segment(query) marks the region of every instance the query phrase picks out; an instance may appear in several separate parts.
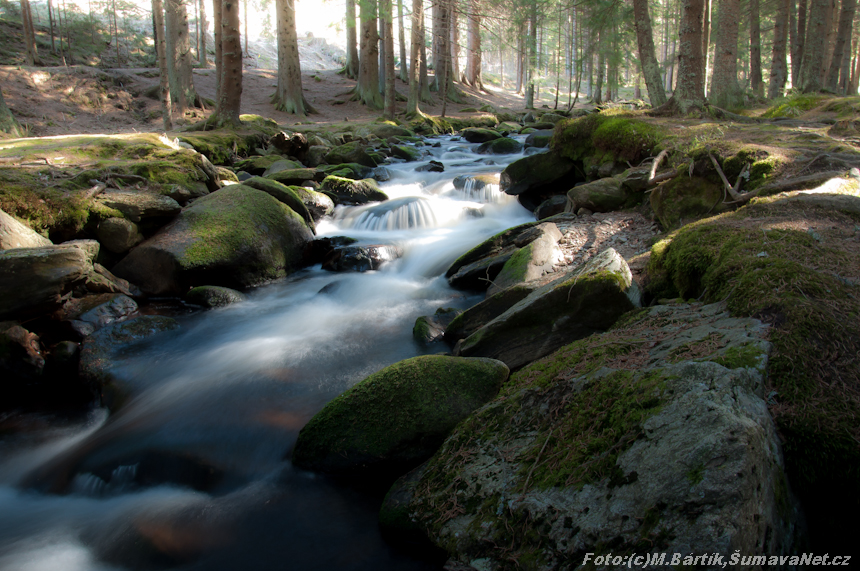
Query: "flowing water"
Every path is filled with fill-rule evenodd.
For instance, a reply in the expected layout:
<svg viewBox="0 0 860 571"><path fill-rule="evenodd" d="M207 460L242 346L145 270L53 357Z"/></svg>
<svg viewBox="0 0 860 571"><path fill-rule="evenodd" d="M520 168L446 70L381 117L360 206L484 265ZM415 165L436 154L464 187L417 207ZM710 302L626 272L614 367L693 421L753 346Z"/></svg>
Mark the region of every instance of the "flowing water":
<svg viewBox="0 0 860 571"><path fill-rule="evenodd" d="M314 267L251 293L247 302L178 318L182 326L130 349L117 359L116 373L137 389L136 395L117 415L96 409L85 419L53 426L34 437L0 440L0 569L84 571L163 568L206 570L259 569L331 570L440 569L440 564L390 545L381 538L375 520L381 498L291 467L289 456L300 428L331 399L369 374L401 359L446 349L442 346L424 348L411 339L414 320L441 307L467 307L478 300L449 287L443 273L454 259L489 236L511 226L532 220L531 214L495 186L454 189L454 176L498 172L517 156L474 155L477 145L442 137L423 163L390 164L391 179L380 185L392 201L360 207L338 207L333 218L318 224L318 236L350 235L364 244L395 244L403 250L403 257L367 273L331 273ZM175 484L139 485L143 472L171 459L192 457L194 466L181 465L173 471L209 483L196 488ZM432 158L444 162L445 173L419 173L414 169ZM57 482L64 493L48 493Z"/></svg>

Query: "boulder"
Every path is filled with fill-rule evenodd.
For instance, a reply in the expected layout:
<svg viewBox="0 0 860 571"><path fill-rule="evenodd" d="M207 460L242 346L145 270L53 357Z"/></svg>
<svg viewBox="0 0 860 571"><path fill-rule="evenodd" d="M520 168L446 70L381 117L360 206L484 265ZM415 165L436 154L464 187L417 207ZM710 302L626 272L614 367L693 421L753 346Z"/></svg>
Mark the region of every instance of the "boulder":
<svg viewBox="0 0 860 571"><path fill-rule="evenodd" d="M134 300L123 294L104 294L100 296L95 296L99 301L96 305L92 305L88 308L82 307L82 311L76 315L68 315L72 320L72 325L82 338L112 323L126 318L138 310L138 305ZM69 311L64 307L65 312Z"/></svg>
<svg viewBox="0 0 860 571"><path fill-rule="evenodd" d="M501 137L500 133L492 129L471 127L465 129L461 132L461 136L467 141L471 143L483 143L497 139Z"/></svg>
<svg viewBox="0 0 860 571"><path fill-rule="evenodd" d="M566 195L555 195L542 202L534 211L535 216L539 221L564 212L568 202Z"/></svg>
<svg viewBox="0 0 860 571"><path fill-rule="evenodd" d="M242 183L246 186L265 192L297 213L304 219L310 229L315 233L315 219L296 190L302 187L294 186L290 186L272 179L261 177L254 177Z"/></svg>
<svg viewBox="0 0 860 571"><path fill-rule="evenodd" d="M301 260L304 245L312 239L313 233L300 215L265 192L243 185L233 185L196 201L173 222L131 251L113 270L115 274L136 284L146 293L154 295L178 295L197 285L220 285L240 289L257 285L286 276L297 268Z"/></svg>
<svg viewBox="0 0 860 571"><path fill-rule="evenodd" d="M333 148L325 155L325 159L329 164L334 165L345 163L355 163L371 168L376 167L378 163L369 155L362 144L358 142L350 142Z"/></svg>
<svg viewBox="0 0 860 571"><path fill-rule="evenodd" d="M76 286L84 284L93 271L93 261L98 252L98 241L80 241L63 245L0 251L0 319L21 316L32 316L53 311L62 305L62 301Z"/></svg>
<svg viewBox="0 0 860 571"><path fill-rule="evenodd" d="M654 188L650 195L650 204L665 231L672 230L690 222L726 211L731 206L723 203L723 191L721 186L706 179L698 177L689 178L686 174L682 174L675 178Z"/></svg>
<svg viewBox="0 0 860 571"><path fill-rule="evenodd" d="M373 178L375 168L366 166L356 163L346 163L342 164L322 165L316 169L326 175L331 175L358 180L369 178Z"/></svg>
<svg viewBox="0 0 860 571"><path fill-rule="evenodd" d="M506 137L500 137L500 138L481 144L476 151L480 154L513 154L521 152L523 149L523 144L513 139Z"/></svg>
<svg viewBox="0 0 860 571"><path fill-rule="evenodd" d="M292 461L297 467L341 475L365 475L392 480L431 456L453 428L474 410L494 397L510 372L503 363L489 359L466 359L444 356L421 356L396 363L366 378L332 401L301 430L292 454Z"/></svg>
<svg viewBox="0 0 860 571"><path fill-rule="evenodd" d="M335 206L334 202L330 197L325 194L306 187L295 186L290 187L299 198L307 209L315 223L326 216L330 216L334 213Z"/></svg>
<svg viewBox="0 0 860 571"><path fill-rule="evenodd" d="M452 275L448 276L448 281L451 286L456 289L480 291L486 290L504 266L510 259L516 251L516 247L510 246L509 247L459 267Z"/></svg>
<svg viewBox="0 0 860 571"><path fill-rule="evenodd" d="M284 159L279 156L273 156L279 160L271 162L261 173L252 173L259 176L268 177L286 171L290 171L304 168L300 162L292 160Z"/></svg>
<svg viewBox="0 0 860 571"><path fill-rule="evenodd" d="M540 116L540 123L550 123L555 124L562 120L566 118L564 115L552 113L545 113Z"/></svg>
<svg viewBox="0 0 860 571"><path fill-rule="evenodd" d="M534 280L551 270L559 252L557 244L563 236L554 223L549 222L536 225L533 231L539 232L538 236L513 254L489 285L487 289L487 295L491 296L511 286Z"/></svg>
<svg viewBox="0 0 860 571"><path fill-rule="evenodd" d="M293 133L289 134L280 132L269 139L269 145L276 148L281 154L294 157L301 161L305 160L309 147L309 143L307 137L301 133Z"/></svg>
<svg viewBox="0 0 860 571"><path fill-rule="evenodd" d="M386 123L380 124L372 124L367 126L367 129L375 136L381 139L387 139L390 137L411 137L415 134L408 129L399 126Z"/></svg>
<svg viewBox="0 0 860 571"><path fill-rule="evenodd" d="M9 391L15 392L18 388L17 384L37 381L41 377L45 366L45 358L41 350L39 337L19 325L9 322L0 323L0 369L3 379L0 383L0 395Z"/></svg>
<svg viewBox="0 0 860 571"><path fill-rule="evenodd" d="M552 131L535 131L527 136L524 146L527 148L544 148L548 147L553 136L554 132Z"/></svg>
<svg viewBox="0 0 860 571"><path fill-rule="evenodd" d="M562 183L569 188L570 176L575 166L574 162L553 152L548 152L525 157L510 164L502 171L500 179L500 189L510 195L518 195L543 189L549 189Z"/></svg>
<svg viewBox="0 0 860 571"><path fill-rule="evenodd" d="M101 221L96 230L96 235L101 245L111 252L118 254L125 253L144 239L137 224L127 219L113 217Z"/></svg>
<svg viewBox="0 0 860 571"><path fill-rule="evenodd" d="M760 321L730 318L723 305L705 306L658 306L632 315L619 329L578 341L512 375L497 398L460 423L431 460L400 480L391 488L380 513L380 522L399 530L419 530L458 561L483 569L504 569L513 560L540 561L540 569L621 568L600 562L610 553L637 553L644 558L633 567L643 567L645 557L666 554L662 564L693 565L693 555L716 554L723 560L704 567L720 569L733 554L783 556L796 553L800 514L787 483L779 440L765 400L765 372L770 347Z"/></svg>
<svg viewBox="0 0 860 571"><path fill-rule="evenodd" d="M337 204L363 204L368 202L388 200L388 196L380 190L375 180L371 179L354 180L337 176L327 176L322 182L320 189L324 193L330 197Z"/></svg>
<svg viewBox="0 0 860 571"><path fill-rule="evenodd" d="M322 269L337 272L364 272L378 269L385 263L401 257L403 253L403 249L395 245L365 245L361 246L347 245L334 248L322 261Z"/></svg>
<svg viewBox="0 0 860 571"><path fill-rule="evenodd" d="M565 209L569 212L576 212L580 208L585 208L593 212L610 212L623 208L631 198L620 177L608 177L577 186L567 192L568 205Z"/></svg>
<svg viewBox="0 0 860 571"><path fill-rule="evenodd" d="M218 286L199 286L190 290L186 295L186 302L208 308L222 307L247 300L245 295L235 290Z"/></svg>
<svg viewBox="0 0 860 571"><path fill-rule="evenodd" d="M423 153L415 147L406 145L392 145L391 149L393 156L403 159L408 162L420 161L423 156Z"/></svg>
<svg viewBox="0 0 860 571"><path fill-rule="evenodd" d="M178 202L170 197L145 191L107 190L96 197L96 201L105 206L119 211L129 220L136 223L146 219L172 219L182 210Z"/></svg>
<svg viewBox="0 0 860 571"><path fill-rule="evenodd" d="M427 344L443 339L447 327L463 311L453 308L438 308L432 316L421 316L417 318L413 330L413 338L420 343Z"/></svg>
<svg viewBox="0 0 860 571"><path fill-rule="evenodd" d="M245 159L237 161L233 165L238 171L242 170L256 176L261 176L272 166L282 161L290 165L278 170L284 170L287 168L300 168L302 165L294 161L287 161L280 155L272 154L270 155L261 155L249 157Z"/></svg>
<svg viewBox="0 0 860 571"><path fill-rule="evenodd" d="M135 387L132 381L114 374L113 369L122 363L121 350L135 343L159 333L176 329L180 326L174 319L162 316L142 316L129 320L112 324L97 331L85 339L81 347L80 366L80 375L89 386L93 394L100 398L102 405L115 411L119 408L143 387Z"/></svg>
<svg viewBox="0 0 860 571"><path fill-rule="evenodd" d="M29 248L53 245L50 240L40 235L27 226L0 209L0 250L4 250L18 248Z"/></svg>
<svg viewBox="0 0 860 571"><path fill-rule="evenodd" d="M311 168L316 168L325 163L325 158L331 147L319 145L317 146L311 146L308 152L306 162L307 166Z"/></svg>
<svg viewBox="0 0 860 571"><path fill-rule="evenodd" d="M514 285L487 297L483 300L462 312L454 318L444 331L445 340L452 345L456 344L459 340L466 338L525 298L544 284L539 279L530 282Z"/></svg>
<svg viewBox="0 0 860 571"><path fill-rule="evenodd" d="M416 172L444 172L444 164L438 161L431 160L426 164L420 166L416 168Z"/></svg>
<svg viewBox="0 0 860 571"><path fill-rule="evenodd" d="M620 316L639 304L639 292L626 261L611 247L592 259L583 266L574 269L535 291L465 339L456 353L462 356L477 356L498 359L515 369L550 353L565 344L611 327Z"/></svg>

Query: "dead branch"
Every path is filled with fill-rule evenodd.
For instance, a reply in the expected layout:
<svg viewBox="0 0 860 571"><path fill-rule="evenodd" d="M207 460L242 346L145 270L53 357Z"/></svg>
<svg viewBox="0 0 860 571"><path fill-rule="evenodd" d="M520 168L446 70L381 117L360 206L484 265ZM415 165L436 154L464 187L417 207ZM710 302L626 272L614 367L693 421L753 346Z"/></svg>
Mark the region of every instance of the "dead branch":
<svg viewBox="0 0 860 571"><path fill-rule="evenodd" d="M668 155L668 151L664 149L657 156L653 161L649 175L648 182L648 186L650 186L655 176L660 164Z"/></svg>

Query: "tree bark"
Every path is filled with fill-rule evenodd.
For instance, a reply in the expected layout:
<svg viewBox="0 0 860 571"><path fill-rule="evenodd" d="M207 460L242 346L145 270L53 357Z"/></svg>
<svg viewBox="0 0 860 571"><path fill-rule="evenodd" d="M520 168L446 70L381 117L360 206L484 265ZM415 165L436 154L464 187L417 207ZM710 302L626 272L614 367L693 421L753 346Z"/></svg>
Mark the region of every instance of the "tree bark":
<svg viewBox="0 0 860 571"><path fill-rule="evenodd" d="M383 5L382 16L384 20L385 36L385 79L384 106L384 114L387 119L393 120L395 115L396 107L395 76L393 30L393 17L392 0L382 0Z"/></svg>
<svg viewBox="0 0 860 571"><path fill-rule="evenodd" d="M378 16L377 20L378 30L378 67L379 71L378 80L378 89L384 100L386 76L386 68L385 64L386 52L386 39L383 12L383 5L386 0L378 0Z"/></svg>
<svg viewBox="0 0 860 571"><path fill-rule="evenodd" d="M409 93L407 101L407 116L410 117L420 114L419 105L419 101L421 98L421 83L420 70L422 66L423 48L424 37L423 36L423 0L413 0L412 7L410 54L411 58L409 70Z"/></svg>
<svg viewBox="0 0 860 571"><path fill-rule="evenodd" d="M361 102L374 109L383 109L383 101L379 87L379 67L378 62L379 52L378 43L379 39L377 29L377 0L365 0L360 3L361 35L358 84L355 89L353 100Z"/></svg>
<svg viewBox="0 0 860 571"><path fill-rule="evenodd" d="M357 37L355 7L355 0L346 0L346 64L340 72L350 79L357 79L359 68L359 57L357 49Z"/></svg>
<svg viewBox="0 0 860 571"><path fill-rule="evenodd" d="M703 65L705 84L705 93L708 94L708 86L707 82L710 75L710 71L709 50L710 46L712 21L711 20L712 4L711 0L705 0L705 5L703 31L703 41L702 50L704 61Z"/></svg>
<svg viewBox="0 0 860 571"><path fill-rule="evenodd" d="M817 92L822 89L821 70L824 65L824 60L826 49L826 37L827 13L830 0L812 0L809 11L800 78L800 88L804 93Z"/></svg>
<svg viewBox="0 0 860 571"><path fill-rule="evenodd" d="M839 19L838 29L828 75L826 86L828 90L842 94L845 94L848 84L847 78L850 66L850 57L853 22L857 4L857 0L842 0L842 6ZM846 62L845 54L849 55Z"/></svg>
<svg viewBox="0 0 860 571"><path fill-rule="evenodd" d="M16 138L25 136L20 124L19 124L6 104L2 93L2 89L0 89L0 132L6 133Z"/></svg>
<svg viewBox="0 0 860 571"><path fill-rule="evenodd" d="M460 56L460 44L459 21L457 11L449 1L448 14L449 42L449 72L449 76L452 82L460 81L461 75L461 71L459 62Z"/></svg>
<svg viewBox="0 0 860 571"><path fill-rule="evenodd" d="M296 27L295 10L295 0L276 0L278 56L278 75L277 90L271 99L277 110L302 116L317 112L305 99L303 93Z"/></svg>
<svg viewBox="0 0 860 571"><path fill-rule="evenodd" d="M654 108L666 104L667 98L662 83L659 64L656 58L650 16L648 9L648 0L634 0L633 4L635 25L640 63L651 103Z"/></svg>
<svg viewBox="0 0 860 571"><path fill-rule="evenodd" d="M781 96L788 78L787 53L788 27L790 7L792 0L779 0L774 25L774 33L772 57L771 72L768 90L768 98L772 99Z"/></svg>
<svg viewBox="0 0 860 571"><path fill-rule="evenodd" d="M759 97L763 97L764 93L764 87L762 74L761 51L761 40L760 9L759 0L750 0L749 6L750 8L750 87L753 93Z"/></svg>
<svg viewBox="0 0 860 571"><path fill-rule="evenodd" d="M525 45L525 24L519 23L517 38L516 67L516 87L515 92L518 94L522 94L524 85L523 79L524 75Z"/></svg>
<svg viewBox="0 0 860 571"><path fill-rule="evenodd" d="M532 2L530 7L529 18L528 57L527 84L526 89L525 107L528 109L534 109L535 101L535 77L537 70L537 7L536 2Z"/></svg>
<svg viewBox="0 0 860 571"><path fill-rule="evenodd" d="M399 74L401 81L408 84L409 78L407 64L407 57L404 22L403 11L403 0L397 0L398 14L398 29L400 57L400 65Z"/></svg>
<svg viewBox="0 0 860 571"><path fill-rule="evenodd" d="M186 6L183 0L166 0L165 20L169 79L172 99L177 103L180 113L184 114L187 108L196 104L198 99L193 83L190 41Z"/></svg>
<svg viewBox="0 0 860 571"><path fill-rule="evenodd" d="M483 89L481 63L482 56L481 51L481 42L480 31L481 21L480 8L478 4L478 0L469 0L469 11L467 21L467 51L466 76L466 82L477 89ZM500 54L500 64L502 62Z"/></svg>
<svg viewBox="0 0 860 571"><path fill-rule="evenodd" d="M209 66L208 56L206 52L206 45L208 25L206 18L205 5L204 0L199 0L198 4L200 27L201 30L198 36L198 63L204 68Z"/></svg>
<svg viewBox="0 0 860 571"><path fill-rule="evenodd" d="M156 48L157 57L160 73L159 91L162 110L163 123L165 132L172 130L172 120L171 113L172 109L171 96L169 86L165 36L164 25L164 13L162 0L152 0L153 19L155 28Z"/></svg>
<svg viewBox="0 0 860 571"><path fill-rule="evenodd" d="M790 31L791 35L791 74L792 86L796 88L800 86L800 75L802 68L807 25L807 4L808 0L791 0L791 6L792 22Z"/></svg>
<svg viewBox="0 0 860 571"><path fill-rule="evenodd" d="M242 90L242 54L241 47L239 8L237 0L220 0L221 8L221 19L222 69L219 107L218 108L218 125L240 125L239 115Z"/></svg>
<svg viewBox="0 0 860 571"><path fill-rule="evenodd" d="M704 106L704 59L702 51L703 44L702 39L704 19L704 0L682 0L681 5L680 42L678 78L677 85L673 95L665 105L655 109L654 114L671 113L677 113L685 115L695 110L702 110Z"/></svg>
<svg viewBox="0 0 860 571"><path fill-rule="evenodd" d="M29 0L20 0L21 10L22 24L24 35L26 54L26 60L28 66L43 65L38 54L35 39L35 33Z"/></svg>
<svg viewBox="0 0 860 571"><path fill-rule="evenodd" d="M742 93L737 78L737 49L740 17L740 0L721 0L718 12L718 19L713 72L709 100L718 107L725 108L735 107L742 103Z"/></svg>
<svg viewBox="0 0 860 571"><path fill-rule="evenodd" d="M54 21L52 4L52 0L47 0L47 6L49 22L51 41L51 49L52 53L56 54L57 52L55 44L55 38Z"/></svg>
<svg viewBox="0 0 860 571"><path fill-rule="evenodd" d="M216 105L220 105L221 97L221 90L223 71L223 56L222 33L222 4L221 0L213 0L213 32L215 48L216 88Z"/></svg>

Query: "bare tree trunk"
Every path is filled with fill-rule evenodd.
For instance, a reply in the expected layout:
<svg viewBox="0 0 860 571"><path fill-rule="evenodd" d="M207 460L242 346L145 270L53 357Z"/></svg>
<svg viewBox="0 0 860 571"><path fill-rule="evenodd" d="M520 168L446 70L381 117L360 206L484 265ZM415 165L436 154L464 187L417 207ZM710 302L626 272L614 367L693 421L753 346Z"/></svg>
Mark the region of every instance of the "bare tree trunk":
<svg viewBox="0 0 860 571"><path fill-rule="evenodd" d="M604 79L605 61L603 41L604 37L604 33L599 33L597 45L598 52L597 75L594 89L592 99L595 104L599 105L603 103L603 87Z"/></svg>
<svg viewBox="0 0 860 571"><path fill-rule="evenodd" d="M705 6L703 30L703 42L702 51L704 59L705 85L705 90L706 95L709 91L708 80L711 71L710 68L709 53L711 37L712 19L711 21L712 4L711 0L705 0Z"/></svg>
<svg viewBox="0 0 860 571"><path fill-rule="evenodd" d="M685 115L694 110L700 110L704 108L704 59L702 51L703 43L702 39L704 19L704 0L681 0L681 7L679 67L677 85L673 95L666 104L654 111L658 113L678 113Z"/></svg>
<svg viewBox="0 0 860 571"><path fill-rule="evenodd" d="M397 0L398 14L398 23L400 58L400 65L399 74L401 81L408 84L409 78L407 64L407 58L403 9L403 0Z"/></svg>
<svg viewBox="0 0 860 571"><path fill-rule="evenodd" d="M278 65L278 79L277 90L271 99L277 110L302 116L317 112L305 99L303 93L296 27L295 10L295 0L276 0L277 19Z"/></svg>
<svg viewBox="0 0 860 571"><path fill-rule="evenodd" d="M525 25L520 24L517 40L516 73L516 87L515 92L519 94L523 93L524 60L525 32Z"/></svg>
<svg viewBox="0 0 860 571"><path fill-rule="evenodd" d="M172 98L177 103L179 112L184 115L187 108L196 104L198 99L193 83L190 41L189 37L187 11L183 0L166 0L165 17L168 64L168 68Z"/></svg>
<svg viewBox="0 0 860 571"><path fill-rule="evenodd" d="M23 27L26 53L26 64L32 66L37 65L43 65L38 55L35 39L35 32L32 19L32 13L30 7L29 0L20 0L21 7L22 27Z"/></svg>
<svg viewBox="0 0 860 571"><path fill-rule="evenodd" d="M742 93L737 80L737 51L740 17L740 0L721 0L719 7L714 63L709 100L719 107L726 108L734 107L742 103Z"/></svg>
<svg viewBox="0 0 860 571"><path fill-rule="evenodd" d="M416 115L420 114L419 105L419 101L421 98L421 83L420 70L422 66L423 50L424 39L423 34L423 0L413 0L412 7L410 54L411 58L409 70L409 92L406 112L408 117L412 117Z"/></svg>
<svg viewBox="0 0 860 571"><path fill-rule="evenodd" d="M353 100L360 101L374 109L383 109L383 101L379 87L379 71L378 58L379 54L377 24L377 0L363 0L360 5L361 33L359 76Z"/></svg>
<svg viewBox="0 0 860 571"><path fill-rule="evenodd" d="M851 81L851 86L847 94L850 95L857 95L858 91L858 87L860 87L860 42L858 42L858 46L854 64L854 68Z"/></svg>
<svg viewBox="0 0 860 571"><path fill-rule="evenodd" d="M23 137L24 133L19 124L6 104L2 94L2 90L0 88L0 132L6 133L11 135L14 137Z"/></svg>
<svg viewBox="0 0 860 571"><path fill-rule="evenodd" d="M499 63L500 69L499 73L500 81L500 88L504 89L505 78L504 73L504 42L500 39L504 36L502 36L502 28L501 21L499 21ZM481 80L482 83L482 77Z"/></svg>
<svg viewBox="0 0 860 571"><path fill-rule="evenodd" d="M386 77L386 70L385 61L386 55L385 50L386 42L384 20L382 11L384 0L378 0L379 4L378 3L379 16L377 20L378 28L378 67L379 71L378 80L379 84L378 89L384 100Z"/></svg>
<svg viewBox="0 0 860 571"><path fill-rule="evenodd" d="M469 13L467 19L467 52L466 75L466 83L478 89L483 89L481 69L481 39L480 35L481 17L479 10L478 0L469 0ZM501 56L501 40L500 43L500 62L502 61Z"/></svg>
<svg viewBox="0 0 860 571"><path fill-rule="evenodd" d="M441 118L446 116L449 85L451 81L451 61L450 30L451 14L447 0L441 0L435 5L440 8L439 21L440 44L439 42L440 65L436 67L437 82L439 82L439 88L442 99L442 103Z"/></svg>
<svg viewBox="0 0 860 571"><path fill-rule="evenodd" d="M759 0L750 0L749 6L750 8L750 87L753 93L759 97L763 97L764 93L764 87L762 74L761 51L761 40L760 11Z"/></svg>
<svg viewBox="0 0 860 571"><path fill-rule="evenodd" d="M450 30L449 37L449 41L450 71L449 76L452 82L461 81L461 73L459 61L460 57L460 46L459 21L456 9L451 5L448 6L448 26Z"/></svg>
<svg viewBox="0 0 860 571"><path fill-rule="evenodd" d="M647 0L633 0L634 16L640 63L652 107L657 107L666 103L667 99L660 76L660 68L656 58Z"/></svg>
<svg viewBox="0 0 860 571"><path fill-rule="evenodd" d="M172 130L172 123L171 110L172 106L169 85L164 22L164 13L162 0L152 0L153 19L155 28L156 48L157 57L160 73L159 91L162 110L163 123L165 132Z"/></svg>
<svg viewBox="0 0 860 571"><path fill-rule="evenodd" d="M55 38L54 21L52 4L52 0L47 0L47 6L49 22L50 29L51 43L51 47L52 53L56 54L57 52L55 44Z"/></svg>
<svg viewBox="0 0 860 571"><path fill-rule="evenodd" d="M807 25L807 4L808 0L792 0L791 4L792 22L790 31L791 35L791 74L792 86L796 88L800 86L800 73L802 68ZM795 16L795 5L796 7L796 19Z"/></svg>
<svg viewBox="0 0 860 571"><path fill-rule="evenodd" d="M248 0L243 0L244 26L244 56L249 57L250 55L248 43L248 22L250 18L248 11Z"/></svg>
<svg viewBox="0 0 860 571"><path fill-rule="evenodd" d="M221 95L221 90L223 71L223 53L222 30L222 0L213 0L213 17L215 52L216 82L216 105L220 107Z"/></svg>
<svg viewBox="0 0 860 571"><path fill-rule="evenodd" d="M208 57L206 50L206 38L208 26L206 16L204 0L199 0L198 5L200 25L201 32L198 36L198 62L203 67L209 67Z"/></svg>
<svg viewBox="0 0 860 571"><path fill-rule="evenodd" d="M120 47L120 43L118 30L118 26L116 6L116 0L112 0L111 2L113 21L114 36L117 62L117 67L121 68Z"/></svg>
<svg viewBox="0 0 860 571"><path fill-rule="evenodd" d="M768 98L772 99L781 96L788 78L787 55L787 48L789 16L790 7L792 0L779 0L776 15L774 26L774 33L771 72L768 90Z"/></svg>
<svg viewBox="0 0 860 571"><path fill-rule="evenodd" d="M217 113L217 125L237 126L241 124L239 119L242 88L242 54L241 47L239 8L237 0L220 0L221 8L221 35L222 53L220 98Z"/></svg>
<svg viewBox="0 0 860 571"><path fill-rule="evenodd" d="M809 11L800 80L799 86L804 93L817 92L822 89L821 76L821 69L823 68L826 49L825 41L827 36L826 29L829 0L812 0Z"/></svg>
<svg viewBox="0 0 860 571"><path fill-rule="evenodd" d="M68 59L67 61L68 65L74 65L75 61L72 49L72 44L71 29L68 22L68 12L66 6L66 2L67 1L63 0L62 13L63 11L63 21L65 24L65 32L66 46L68 55Z"/></svg>
<svg viewBox="0 0 860 571"><path fill-rule="evenodd" d="M357 79L359 70L359 58L357 48L357 38L355 8L355 0L346 0L346 36L347 40L346 53L346 64L340 72L350 79Z"/></svg>
<svg viewBox="0 0 860 571"><path fill-rule="evenodd" d="M530 7L529 20L528 53L528 74L525 101L525 108L530 109L535 109L535 77L537 70L537 7L536 3L532 3Z"/></svg>
<svg viewBox="0 0 860 571"><path fill-rule="evenodd" d="M388 120L393 120L395 115L396 107L395 76L393 30L393 13L392 0L382 0L382 12L381 16L384 21L385 65L384 115Z"/></svg>
<svg viewBox="0 0 860 571"><path fill-rule="evenodd" d="M850 64L850 53L853 22L857 4L857 0L842 0L842 5L836 39L827 79L826 88L831 91L844 94L848 84L847 77ZM845 63L845 54L849 54L848 63Z"/></svg>

